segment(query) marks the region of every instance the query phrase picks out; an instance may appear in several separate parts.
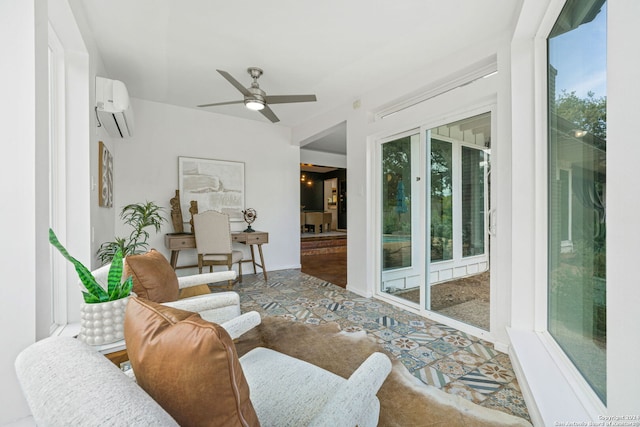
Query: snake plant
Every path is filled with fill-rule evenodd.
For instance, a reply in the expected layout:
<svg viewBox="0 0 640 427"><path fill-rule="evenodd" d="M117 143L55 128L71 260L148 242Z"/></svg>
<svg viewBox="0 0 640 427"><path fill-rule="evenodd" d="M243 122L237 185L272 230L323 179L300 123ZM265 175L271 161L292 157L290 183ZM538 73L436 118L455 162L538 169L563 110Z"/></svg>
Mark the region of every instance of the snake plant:
<svg viewBox="0 0 640 427"><path fill-rule="evenodd" d="M121 250L116 251L111 264L108 275L108 287L106 291L96 280L90 271L80 262L69 254L59 241L53 230L49 228L49 240L52 245L57 248L64 257L73 264L81 282L87 291L82 291L85 303L90 304L99 303L117 300L128 296L131 292L133 284L131 276L123 282L121 282L123 267L123 255Z"/></svg>

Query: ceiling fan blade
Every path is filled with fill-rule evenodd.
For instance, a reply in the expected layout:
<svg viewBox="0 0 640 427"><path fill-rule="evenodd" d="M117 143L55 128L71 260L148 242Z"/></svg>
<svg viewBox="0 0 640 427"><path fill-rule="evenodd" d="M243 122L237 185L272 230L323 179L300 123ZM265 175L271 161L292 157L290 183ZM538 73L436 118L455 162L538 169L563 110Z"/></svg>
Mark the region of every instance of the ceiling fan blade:
<svg viewBox="0 0 640 427"><path fill-rule="evenodd" d="M297 102L313 102L317 101L316 95L271 95L265 96L265 101L269 104L296 103Z"/></svg>
<svg viewBox="0 0 640 427"><path fill-rule="evenodd" d="M227 72L222 70L217 70L220 74L238 90L244 95L248 97L253 97L252 93L245 87Z"/></svg>
<svg viewBox="0 0 640 427"><path fill-rule="evenodd" d="M262 114L273 123L279 122L280 120L279 119L271 109L266 105L265 106L262 110L258 111Z"/></svg>
<svg viewBox="0 0 640 427"><path fill-rule="evenodd" d="M222 105L239 104L244 103L244 100L239 100L241 101L232 101L216 103L206 104L196 106L198 107L203 107L218 106Z"/></svg>

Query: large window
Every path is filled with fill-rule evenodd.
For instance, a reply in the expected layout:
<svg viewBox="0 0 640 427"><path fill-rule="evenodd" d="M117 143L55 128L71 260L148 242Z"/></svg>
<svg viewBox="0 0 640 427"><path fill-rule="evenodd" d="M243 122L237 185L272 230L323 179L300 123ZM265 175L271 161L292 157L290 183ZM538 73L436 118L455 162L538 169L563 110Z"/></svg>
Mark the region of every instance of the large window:
<svg viewBox="0 0 640 427"><path fill-rule="evenodd" d="M48 35L48 84L49 106L49 202L49 223L59 236L64 236L66 232L66 199L65 186L66 180L65 149L65 69L64 48L52 27L50 25ZM49 308L49 333L52 334L58 328L67 323L66 312L66 262L51 245L50 247L51 283L48 297L50 301Z"/></svg>
<svg viewBox="0 0 640 427"><path fill-rule="evenodd" d="M606 183L606 0L568 0L548 38L548 108L549 130L548 157L548 330L602 401L606 402Z"/></svg>

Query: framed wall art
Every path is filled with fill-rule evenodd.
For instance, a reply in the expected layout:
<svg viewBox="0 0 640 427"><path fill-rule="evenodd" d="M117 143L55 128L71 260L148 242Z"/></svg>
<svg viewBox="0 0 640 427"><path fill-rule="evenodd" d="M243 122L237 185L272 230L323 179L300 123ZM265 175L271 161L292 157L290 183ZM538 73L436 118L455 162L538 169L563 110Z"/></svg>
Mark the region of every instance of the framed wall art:
<svg viewBox="0 0 640 427"><path fill-rule="evenodd" d="M199 212L214 210L229 214L230 221L243 221L243 214L245 195L244 172L244 163L240 162L184 157L178 157L180 204L183 212L189 212L191 201L197 201Z"/></svg>
<svg viewBox="0 0 640 427"><path fill-rule="evenodd" d="M99 141L99 170L98 174L99 178L99 206L109 208L113 207L113 158L106 146L102 141Z"/></svg>

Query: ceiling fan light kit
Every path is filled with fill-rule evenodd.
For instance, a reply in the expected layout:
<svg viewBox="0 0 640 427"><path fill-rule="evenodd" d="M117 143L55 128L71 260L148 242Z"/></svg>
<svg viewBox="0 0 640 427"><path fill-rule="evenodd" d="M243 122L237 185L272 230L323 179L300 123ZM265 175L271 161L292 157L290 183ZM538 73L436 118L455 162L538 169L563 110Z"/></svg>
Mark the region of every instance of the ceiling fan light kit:
<svg viewBox="0 0 640 427"><path fill-rule="evenodd" d="M250 87L246 88L227 72L222 70L216 70L239 91L244 95L244 99L240 101L232 101L208 104L198 105L198 107L205 107L243 103L247 109L258 111L269 120L274 123L279 121L279 119L267 104L273 104L303 102L314 102L317 100L315 95L285 95L267 96L265 92L259 88L258 79L263 73L262 69L255 67L251 67L246 70L253 80Z"/></svg>
<svg viewBox="0 0 640 427"><path fill-rule="evenodd" d="M245 99L245 107L251 110L258 111L264 109L265 105L264 106L264 101L256 99Z"/></svg>

